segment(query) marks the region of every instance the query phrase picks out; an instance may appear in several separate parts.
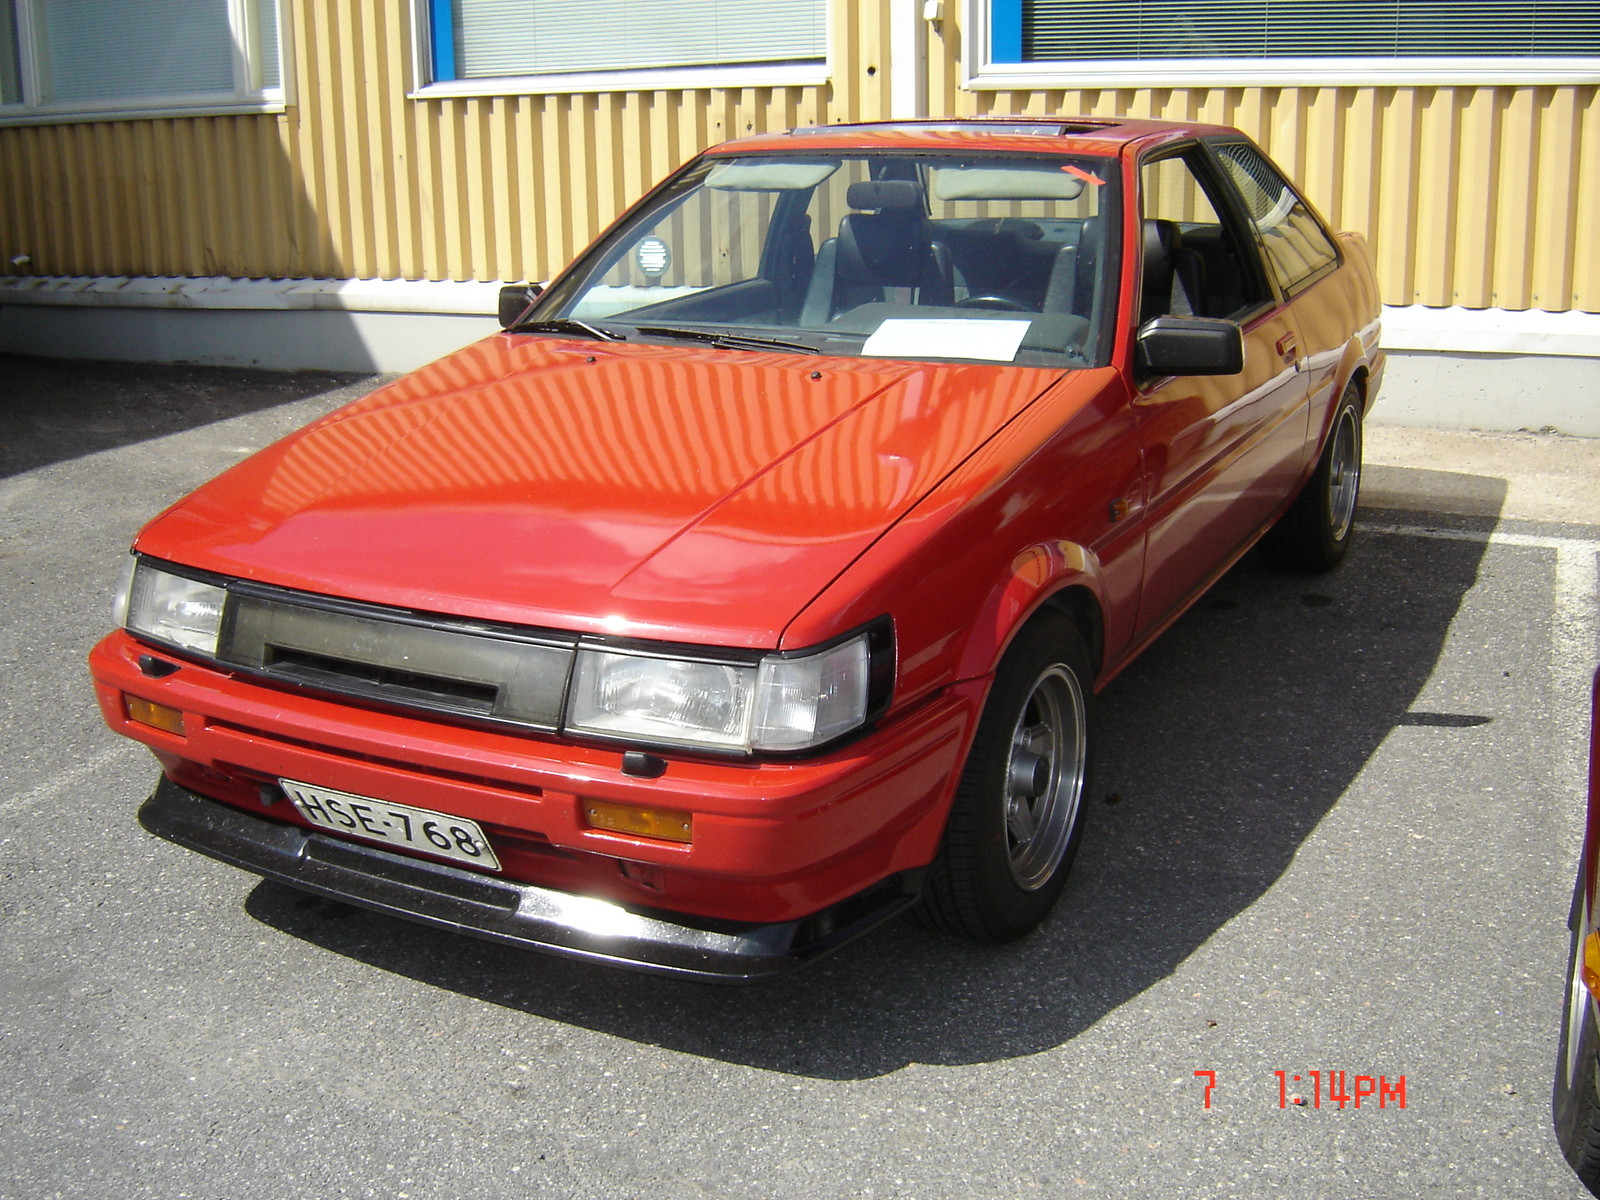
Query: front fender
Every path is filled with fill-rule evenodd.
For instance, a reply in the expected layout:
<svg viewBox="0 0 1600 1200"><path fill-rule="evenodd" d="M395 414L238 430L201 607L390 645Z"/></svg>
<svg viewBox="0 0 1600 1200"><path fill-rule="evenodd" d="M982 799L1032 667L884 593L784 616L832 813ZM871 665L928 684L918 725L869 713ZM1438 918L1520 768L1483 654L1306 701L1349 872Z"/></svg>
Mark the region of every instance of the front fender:
<svg viewBox="0 0 1600 1200"><path fill-rule="evenodd" d="M957 677L964 680L991 674L1018 631L1051 599L1075 587L1089 592L1096 612L1100 612L1103 593L1100 564L1091 551L1068 541L1049 541L1027 546L1011 560L1008 572L994 583L969 631L958 661ZM1099 657L1092 630L1085 630L1085 639L1095 657Z"/></svg>

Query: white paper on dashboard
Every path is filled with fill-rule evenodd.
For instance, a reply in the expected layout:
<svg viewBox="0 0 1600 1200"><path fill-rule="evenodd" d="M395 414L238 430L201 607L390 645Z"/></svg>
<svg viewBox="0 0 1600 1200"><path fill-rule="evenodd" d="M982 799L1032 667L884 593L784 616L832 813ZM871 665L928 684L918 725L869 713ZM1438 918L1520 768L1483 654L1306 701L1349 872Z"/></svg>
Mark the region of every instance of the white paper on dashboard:
<svg viewBox="0 0 1600 1200"><path fill-rule="evenodd" d="M1013 360L1032 322L1028 320L989 320L891 318L884 320L863 345L862 353L867 356L961 358L1008 362Z"/></svg>

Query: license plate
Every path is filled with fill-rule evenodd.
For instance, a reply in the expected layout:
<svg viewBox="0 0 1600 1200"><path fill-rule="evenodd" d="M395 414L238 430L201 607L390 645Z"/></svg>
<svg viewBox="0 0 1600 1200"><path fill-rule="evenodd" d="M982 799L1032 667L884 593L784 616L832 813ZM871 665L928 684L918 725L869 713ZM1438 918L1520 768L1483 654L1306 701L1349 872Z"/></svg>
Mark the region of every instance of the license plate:
<svg viewBox="0 0 1600 1200"><path fill-rule="evenodd" d="M482 829L470 819L282 779L278 781L298 812L312 825L345 835L394 846L497 871L502 868Z"/></svg>

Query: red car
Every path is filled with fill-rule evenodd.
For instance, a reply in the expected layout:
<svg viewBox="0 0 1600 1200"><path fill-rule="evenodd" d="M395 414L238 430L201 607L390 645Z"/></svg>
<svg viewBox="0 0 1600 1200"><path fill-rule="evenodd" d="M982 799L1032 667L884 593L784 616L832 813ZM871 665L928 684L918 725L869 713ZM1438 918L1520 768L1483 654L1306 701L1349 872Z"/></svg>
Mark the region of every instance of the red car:
<svg viewBox="0 0 1600 1200"><path fill-rule="evenodd" d="M379 390L239 464L157 518L137 536L121 597L122 624L90 656L109 725L153 748L164 775L139 817L153 833L292 886L451 929L583 958L697 977L752 980L811 958L910 908L944 931L1001 942L1042 921L1060 893L1081 833L1095 742L1095 694L1258 540L1273 560L1313 572L1337 564L1352 538L1364 415L1380 386L1379 301L1365 242L1330 230L1285 177L1236 129L1137 120L1060 119L841 125L740 139L703 153L648 194L548 287L504 290L500 333Z"/></svg>

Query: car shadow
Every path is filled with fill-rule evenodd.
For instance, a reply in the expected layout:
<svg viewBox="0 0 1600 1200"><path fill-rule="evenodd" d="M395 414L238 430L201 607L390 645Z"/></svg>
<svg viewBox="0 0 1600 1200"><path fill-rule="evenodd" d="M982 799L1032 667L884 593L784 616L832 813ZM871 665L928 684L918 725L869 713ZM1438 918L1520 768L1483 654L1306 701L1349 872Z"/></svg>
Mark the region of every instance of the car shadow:
<svg viewBox="0 0 1600 1200"><path fill-rule="evenodd" d="M1402 724L1482 725L1483 714L1412 712L1485 551L1483 540L1407 536L1401 528L1420 514L1362 511L1369 526L1340 570L1314 580L1276 572L1248 555L1100 697L1102 744L1086 839L1061 905L1040 931L1008 947L982 947L931 935L909 921L894 922L808 969L757 987L727 988L610 970L456 936L261 883L245 906L258 921L322 948L422 982L539 1017L693 1055L807 1077L843 1080L884 1075L913 1063L958 1065L1026 1056L1064 1043L1166 976L1271 887L1388 734Z"/></svg>
<svg viewBox="0 0 1600 1200"><path fill-rule="evenodd" d="M320 371L290 372L159 363L141 364L0 354L0 478L17 475L49 464L141 442L344 389L369 380L371 376Z"/></svg>

